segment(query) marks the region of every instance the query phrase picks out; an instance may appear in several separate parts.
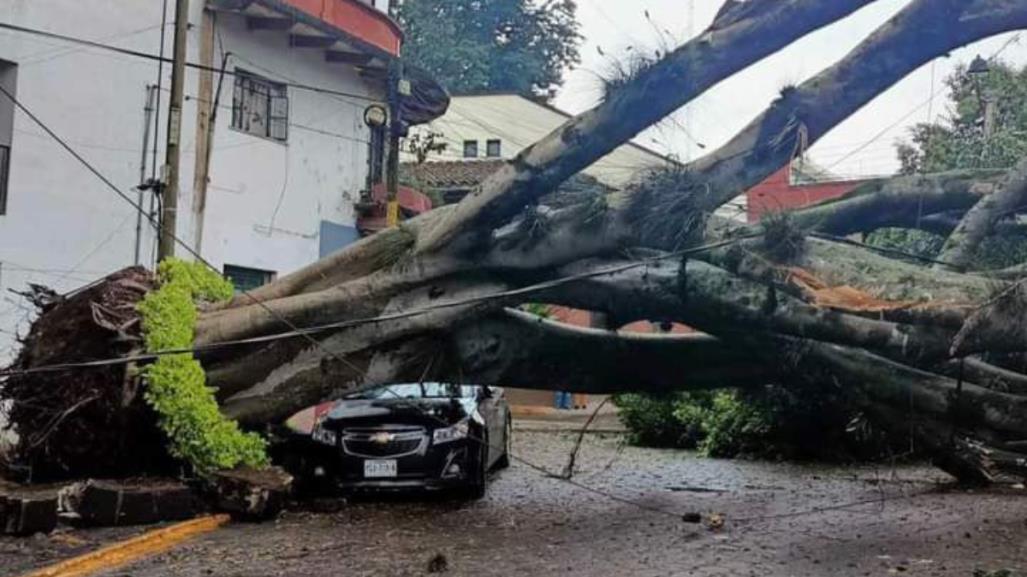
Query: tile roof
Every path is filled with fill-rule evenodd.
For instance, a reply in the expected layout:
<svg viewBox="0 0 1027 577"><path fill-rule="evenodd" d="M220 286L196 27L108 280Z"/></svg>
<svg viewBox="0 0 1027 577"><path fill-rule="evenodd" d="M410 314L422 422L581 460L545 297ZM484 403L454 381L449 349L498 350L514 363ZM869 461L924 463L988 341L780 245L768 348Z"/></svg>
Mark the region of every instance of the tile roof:
<svg viewBox="0 0 1027 577"><path fill-rule="evenodd" d="M403 163L400 170L401 180L409 185L425 189L444 190L448 189L471 188L479 184L505 164L503 159L490 159L488 160L434 161L420 164L410 163Z"/></svg>

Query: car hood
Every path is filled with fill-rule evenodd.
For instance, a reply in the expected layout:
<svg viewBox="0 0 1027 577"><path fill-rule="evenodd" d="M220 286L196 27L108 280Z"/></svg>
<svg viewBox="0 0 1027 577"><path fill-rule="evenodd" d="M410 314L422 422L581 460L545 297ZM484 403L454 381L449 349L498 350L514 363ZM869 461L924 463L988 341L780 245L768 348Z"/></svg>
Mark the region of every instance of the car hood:
<svg viewBox="0 0 1027 577"><path fill-rule="evenodd" d="M445 399L396 399L376 399L370 400L360 399L339 401L325 417L324 426L332 428L340 428L346 426L371 426L389 424L409 424L435 428L453 424L471 415L476 409L476 400L463 398Z"/></svg>

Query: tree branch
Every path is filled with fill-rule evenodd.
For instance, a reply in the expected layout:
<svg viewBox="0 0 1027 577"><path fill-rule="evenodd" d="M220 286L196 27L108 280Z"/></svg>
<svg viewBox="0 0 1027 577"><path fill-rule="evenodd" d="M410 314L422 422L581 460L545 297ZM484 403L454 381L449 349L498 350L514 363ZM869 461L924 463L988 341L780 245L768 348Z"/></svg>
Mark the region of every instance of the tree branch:
<svg viewBox="0 0 1027 577"><path fill-rule="evenodd" d="M423 254L451 247L454 237L471 233L470 243L476 242L475 230L495 228L552 189L704 92L715 84L812 32L847 16L873 0L780 0L766 3L746 17L721 28L708 30L640 73L596 108L575 118L520 154L465 198L431 229L417 239L417 251Z"/></svg>
<svg viewBox="0 0 1027 577"><path fill-rule="evenodd" d="M891 86L930 60L981 39L1027 26L1027 5L1009 0L915 0L869 37L841 61L793 89L788 90L765 112L722 148L688 166L709 186L710 192L700 199L699 206L709 213L763 180L789 162L802 143L811 145L846 118Z"/></svg>
<svg viewBox="0 0 1027 577"><path fill-rule="evenodd" d="M982 241L992 234L997 223L1002 219L1023 210L1027 204L1027 157L1007 173L997 191L982 198L975 205L965 216L948 238L938 259L948 265L937 265L948 269L965 270L969 267Z"/></svg>

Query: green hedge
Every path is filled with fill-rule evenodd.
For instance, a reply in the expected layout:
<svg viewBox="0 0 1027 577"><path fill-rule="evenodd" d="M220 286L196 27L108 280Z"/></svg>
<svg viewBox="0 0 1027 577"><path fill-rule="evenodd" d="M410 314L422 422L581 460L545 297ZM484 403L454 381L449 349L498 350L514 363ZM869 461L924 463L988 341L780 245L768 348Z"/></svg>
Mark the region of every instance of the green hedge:
<svg viewBox="0 0 1027 577"><path fill-rule="evenodd" d="M705 456L726 458L739 457L838 461L870 459L889 454L893 450L884 435L868 426L841 391L828 386L788 388L770 386L748 391L725 390L714 392L682 393L660 396L629 394L615 397L622 420L629 431L630 441L638 445L667 448L697 449Z"/></svg>
<svg viewBox="0 0 1027 577"><path fill-rule="evenodd" d="M171 454L188 463L200 474L243 465L262 467L268 463L265 441L258 435L241 431L236 423L224 417L220 412L212 389L206 386L206 376L200 363L187 353L163 356L145 369L146 387L145 398L158 414L160 427L169 437ZM148 353L193 346L197 316L196 301L216 302L230 299L234 290L228 281L201 264L170 259L161 263L158 269L159 289L148 294L137 307L143 318L143 334Z"/></svg>

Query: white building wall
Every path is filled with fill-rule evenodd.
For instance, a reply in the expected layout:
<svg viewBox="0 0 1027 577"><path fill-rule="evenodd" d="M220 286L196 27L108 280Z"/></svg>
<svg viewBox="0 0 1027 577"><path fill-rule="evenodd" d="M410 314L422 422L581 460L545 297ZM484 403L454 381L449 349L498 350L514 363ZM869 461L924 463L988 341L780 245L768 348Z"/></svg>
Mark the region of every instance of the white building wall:
<svg viewBox="0 0 1027 577"><path fill-rule="evenodd" d="M233 78L227 77L223 89L215 133L202 248L203 255L219 267L229 264L286 273L319 259L319 238L321 221L348 226L355 226L354 205L366 184L368 136L362 113L370 101L289 88L289 134L287 144L254 136L231 129ZM328 88L367 97L384 98L384 92L360 78L351 66L324 62L322 50L289 49L287 34L274 31L249 32L243 18L220 15L217 21L225 51L233 53L229 66L275 80ZM191 240L195 235L192 219L194 160L192 153L183 165L182 214L188 215L181 226ZM195 124L197 102L191 98L185 109L185 117ZM198 75L192 74L187 94L195 95Z"/></svg>
<svg viewBox="0 0 1027 577"><path fill-rule="evenodd" d="M431 156L430 160L463 160L463 143L467 140L478 141L480 158L485 158L487 139L500 139L502 144L501 157L510 159L566 122L570 116L516 95L508 94L460 96L454 96L447 114L424 127L416 127L415 132L431 131L442 134L447 147L446 151ZM583 172L614 188L623 187L643 169L666 165L668 161L663 156L634 144L627 144L616 149Z"/></svg>
<svg viewBox="0 0 1027 577"><path fill-rule="evenodd" d="M517 95L507 94L457 96L453 98L447 114L427 126L414 128L414 134L429 131L441 134L447 148L444 152L430 156L428 161L463 160L463 144L465 140L477 140L480 158L485 158L488 139L500 139L502 143L501 158L510 159L566 122L570 116ZM665 156L634 143L621 146L586 169L585 173L614 188L623 188L647 169L666 165L669 161ZM746 203L744 195L717 210L718 216L744 222L746 215ZM416 160L410 154L404 161Z"/></svg>
<svg viewBox="0 0 1027 577"><path fill-rule="evenodd" d="M289 89L290 127L286 145L231 130L233 77L225 78L215 137L202 254L218 267L230 264L287 273L318 259L321 221L354 226L353 205L366 179L367 132L362 121L366 101ZM9 289L24 290L29 282L43 284L62 292L134 263L136 212L69 155L23 113L15 113L7 212L0 216L0 365L11 357L14 333L26 331L33 310ZM0 31L0 59L17 63L17 97L124 192L134 199L139 181L146 86L157 82L157 62L8 31ZM161 2L114 0L0 0L0 21L98 41L153 54L160 49ZM383 99L385 91L364 81L351 66L323 62L323 51L290 49L285 32L249 32L241 19L219 14L220 41L214 54L217 65L221 48L239 55L229 63L259 75ZM182 131L179 236L191 243L195 233L191 215L195 163L197 71L188 71ZM198 62L203 1L192 2L189 61ZM165 64L157 163L162 164L171 69ZM144 265L152 265L154 233L144 224L142 239ZM166 52L170 55L174 23L168 22Z"/></svg>

